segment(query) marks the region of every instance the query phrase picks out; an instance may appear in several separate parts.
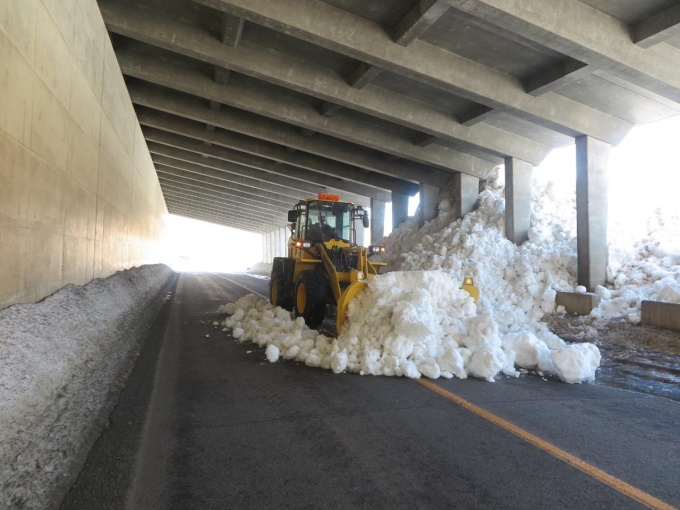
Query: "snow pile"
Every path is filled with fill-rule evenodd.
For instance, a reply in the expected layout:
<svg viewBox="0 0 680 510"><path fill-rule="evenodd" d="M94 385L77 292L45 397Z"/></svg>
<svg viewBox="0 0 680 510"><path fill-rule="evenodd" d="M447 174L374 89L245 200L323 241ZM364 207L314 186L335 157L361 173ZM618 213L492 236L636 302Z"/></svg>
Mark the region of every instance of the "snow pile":
<svg viewBox="0 0 680 510"><path fill-rule="evenodd" d="M246 273L255 275L266 276L270 276L272 269L272 263L260 262L248 267Z"/></svg>
<svg viewBox="0 0 680 510"><path fill-rule="evenodd" d="M596 292L602 299L601 304L590 314L597 318L607 320L619 317L624 317L634 324L640 323L640 304L642 300L653 300L680 303L680 217L666 216L665 225L659 212L651 220L656 226L650 226L650 232L631 246L615 238L610 247L610 258L608 270L608 280L611 284L611 288L597 288Z"/></svg>
<svg viewBox="0 0 680 510"><path fill-rule="evenodd" d="M384 259L392 270L442 269L457 277L461 270L464 276L472 276L481 292L480 307L492 311L502 331L511 330L526 319L534 322L554 310L555 291L586 293L586 288L577 285L575 189L563 185L558 192L552 182L537 181L533 184L532 227L529 232L529 241L518 247L504 237L504 203L501 186L497 181L480 194L479 209L469 214L461 221L453 222L448 201L444 200L440 205L439 217L419 229L415 220L407 221L383 241L388 250ZM609 263L607 273L608 286L594 289L602 302L590 313L593 319L608 320L622 317L634 324L640 323L641 300L656 300L680 303L680 215L670 210L657 209L649 218L645 227L646 234L634 243L628 241L629 223L613 221L610 230Z"/></svg>
<svg viewBox="0 0 680 510"><path fill-rule="evenodd" d="M492 381L496 374L517 375L516 368L558 375L564 382L573 383L593 380L601 358L596 346L589 344L567 344L547 329L541 318L555 311L556 291L586 292L585 288L577 285L575 194L556 192L554 183L533 182L532 223L528 241L519 247L505 238L504 229L505 203L500 182L494 182L479 196L478 209L459 220L454 220L450 199L441 197L438 217L420 228L416 220L407 221L381 242L389 249L383 258L391 272L373 279L366 290L350 303L346 325L336 341L306 329L300 318L293 322L283 310L269 308L265 301L239 301L234 316L225 322L239 339L250 339L267 348L267 357L271 362L281 357L339 371L414 377L477 377ZM624 316L632 322L639 322L640 299L658 299L680 303L680 249L676 247L679 236L660 235L661 227L637 244L635 254L615 249L609 268L612 289L597 287L596 292L602 298L600 306L593 311L593 317L603 319ZM476 308L459 288L462 279L470 275L481 292ZM678 229L679 222L669 222Z"/></svg>
<svg viewBox="0 0 680 510"><path fill-rule="evenodd" d="M366 289L349 304L347 322L335 341L306 329L302 319L291 320L288 313L254 297L240 300L235 307L223 310L235 314L224 323L239 340L251 339L267 349L268 360L295 359L309 365L364 374L415 377L476 377L492 381L497 374L519 375L516 368L554 374L569 383L592 381L601 359L596 346L567 345L539 321L545 314L554 312L556 290L572 290L576 287L575 217L564 220L564 211L573 206L573 200L559 198L551 184L534 187L533 223L528 241L519 247L506 239L504 233L505 203L498 184L480 193L478 209L459 220L454 220L450 200L442 197L437 218L420 228L415 220L404 223L384 241L388 248L385 259L391 272L372 279ZM481 291L477 306L460 287L463 277L471 276Z"/></svg>
<svg viewBox="0 0 680 510"><path fill-rule="evenodd" d="M478 310L492 315L502 334L528 329L547 344L557 340L540 320L545 314L555 312L555 297L558 290L572 291L576 285L576 258L573 231L575 221L560 223L554 221L555 214L566 206L556 196L552 185L534 187L533 225L529 233L529 240L519 247L506 239L504 219L505 203L498 190L488 189L480 194L478 209L454 222L448 200L442 201L438 218L417 231L406 225L406 235L399 228L394 237L386 238L388 250L386 258L389 270L437 270L445 272L458 281L470 275L480 290Z"/></svg>
<svg viewBox="0 0 680 510"><path fill-rule="evenodd" d="M678 198L680 176L676 145L680 115L642 126L635 127L622 143L611 151L609 189L609 262L607 284L610 294L596 312L597 317L606 319L623 316L635 325L640 321L640 300L653 300L677 302L677 296L680 292L680 202ZM642 170L644 177L640 178Z"/></svg>
<svg viewBox="0 0 680 510"><path fill-rule="evenodd" d="M595 346L568 346L554 335L548 335L548 344L529 331L501 334L498 325L490 313L477 314L477 308L467 292L459 289L460 281L441 271L388 272L371 280L366 290L349 304L346 325L337 339L332 339L306 327L302 318L292 319L290 313L278 307L274 308L264 299L255 295L246 296L235 303L221 307L220 311L232 314L223 325L233 330L232 335L239 341L251 340L266 349L265 355L271 363L281 358L303 362L310 366L326 368L338 373L346 371L364 374L418 378L422 375L430 378L451 377L465 378L469 375L491 381L501 372L509 376L519 376L515 367L551 373L570 383L593 380L601 356Z"/></svg>
<svg viewBox="0 0 680 510"><path fill-rule="evenodd" d="M95 280L83 287L67 286L37 304L15 305L0 311L0 460L0 508L47 508L57 506L78 474L92 445L105 425L107 417L117 398L117 394L134 362L134 357L162 301L165 286L173 273L166 265L154 265L120 272L104 280Z"/></svg>

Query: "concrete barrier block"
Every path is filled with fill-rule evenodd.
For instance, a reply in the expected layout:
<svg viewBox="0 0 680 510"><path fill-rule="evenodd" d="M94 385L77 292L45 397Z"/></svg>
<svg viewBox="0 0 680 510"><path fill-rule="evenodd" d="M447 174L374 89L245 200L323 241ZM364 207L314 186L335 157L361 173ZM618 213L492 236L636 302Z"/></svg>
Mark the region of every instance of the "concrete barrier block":
<svg viewBox="0 0 680 510"><path fill-rule="evenodd" d="M645 325L650 325L680 331L680 304L654 301L641 301L641 323Z"/></svg>
<svg viewBox="0 0 680 510"><path fill-rule="evenodd" d="M592 310L600 304L600 297L592 293L583 294L567 292L557 292L556 299L557 306L564 306L564 307L568 313L580 315L589 315Z"/></svg>

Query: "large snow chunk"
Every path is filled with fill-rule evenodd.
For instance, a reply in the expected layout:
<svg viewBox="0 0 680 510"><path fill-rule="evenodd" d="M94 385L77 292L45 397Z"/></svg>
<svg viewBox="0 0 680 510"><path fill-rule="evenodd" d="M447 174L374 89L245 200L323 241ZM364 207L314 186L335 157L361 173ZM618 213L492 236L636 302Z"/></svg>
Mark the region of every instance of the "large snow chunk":
<svg viewBox="0 0 680 510"><path fill-rule="evenodd" d="M588 343L582 343L580 344L572 344L552 352L551 357L558 375L562 381L572 384L595 380L595 371L600 366L601 356L599 349L595 345Z"/></svg>
<svg viewBox="0 0 680 510"><path fill-rule="evenodd" d="M441 371L440 367L436 361L432 360L425 360L418 363L418 368L421 374L431 379L438 379L441 375Z"/></svg>
<svg viewBox="0 0 680 510"><path fill-rule="evenodd" d="M515 363L518 367L532 370L538 368L540 358L549 350L545 343L540 340L532 333L527 331L506 334L503 338L502 345L504 350L515 352Z"/></svg>
<svg viewBox="0 0 680 510"><path fill-rule="evenodd" d="M490 382L494 382L494 377L502 370L505 365L505 355L501 348L487 345L480 348L472 353L469 364L468 369L469 374L475 377L484 379Z"/></svg>
<svg viewBox="0 0 680 510"><path fill-rule="evenodd" d="M680 288L676 289L669 285L665 285L658 293L658 300L664 301L672 303L680 303Z"/></svg>
<svg viewBox="0 0 680 510"><path fill-rule="evenodd" d="M436 359L443 373L447 372L461 379L467 378L467 374L465 370L465 360L460 349L455 348L451 349L447 349Z"/></svg>
<svg viewBox="0 0 680 510"><path fill-rule="evenodd" d="M344 352L341 352L334 354L331 360L331 368L334 373L337 374L341 373L346 370L348 363L348 355Z"/></svg>
<svg viewBox="0 0 680 510"><path fill-rule="evenodd" d="M481 315L468 318L464 323L468 332L468 336L462 339L463 345L471 349L483 346L497 347L501 347L501 340L499 336L499 329L491 314L486 313Z"/></svg>
<svg viewBox="0 0 680 510"><path fill-rule="evenodd" d="M271 344L266 347L265 355L269 362L273 363L277 361L278 361L280 354L279 348L272 344Z"/></svg>

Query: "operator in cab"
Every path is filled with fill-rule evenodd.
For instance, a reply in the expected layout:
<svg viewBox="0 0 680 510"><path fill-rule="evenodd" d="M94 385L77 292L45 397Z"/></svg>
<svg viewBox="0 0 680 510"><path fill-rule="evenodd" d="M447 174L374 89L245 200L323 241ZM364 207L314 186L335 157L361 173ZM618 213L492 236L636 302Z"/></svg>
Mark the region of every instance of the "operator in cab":
<svg viewBox="0 0 680 510"><path fill-rule="evenodd" d="M318 217L323 239L324 242L326 242L337 236L335 228L331 226L327 223L325 214Z"/></svg>

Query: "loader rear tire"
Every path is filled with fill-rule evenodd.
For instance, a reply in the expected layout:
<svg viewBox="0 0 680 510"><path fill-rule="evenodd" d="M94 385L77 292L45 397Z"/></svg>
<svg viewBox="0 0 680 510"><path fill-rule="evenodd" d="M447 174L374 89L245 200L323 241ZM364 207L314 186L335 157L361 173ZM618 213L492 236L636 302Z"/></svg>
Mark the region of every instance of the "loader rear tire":
<svg viewBox="0 0 680 510"><path fill-rule="evenodd" d="M324 275L317 271L305 271L301 273L296 282L295 291L295 314L304 318L306 324L311 328L316 328L323 322L326 310L327 296L327 289L328 285Z"/></svg>
<svg viewBox="0 0 680 510"><path fill-rule="evenodd" d="M270 302L275 306L279 306L289 311L293 311L293 306L292 285L287 282L286 276L282 265L275 265L271 274L269 289L270 293Z"/></svg>

